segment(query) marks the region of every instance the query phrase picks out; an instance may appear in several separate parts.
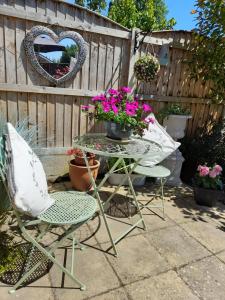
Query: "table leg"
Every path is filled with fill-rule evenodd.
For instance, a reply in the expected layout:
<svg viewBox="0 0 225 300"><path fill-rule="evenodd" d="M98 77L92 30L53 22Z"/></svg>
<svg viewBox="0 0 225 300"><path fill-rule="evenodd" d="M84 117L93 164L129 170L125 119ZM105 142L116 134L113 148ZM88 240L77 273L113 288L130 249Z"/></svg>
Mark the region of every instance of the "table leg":
<svg viewBox="0 0 225 300"><path fill-rule="evenodd" d="M135 163L130 172L128 172L126 164L123 158L122 163L124 167L125 172L127 176L130 189L133 196L133 199L137 208L137 210L143 225L143 229L146 230L146 225L143 218L143 215L142 215L140 207L136 197L136 194L134 190L133 185L131 180L130 175L135 168L138 163L138 162Z"/></svg>
<svg viewBox="0 0 225 300"><path fill-rule="evenodd" d="M111 244L111 248L113 248L114 254L116 257L117 255L116 243L119 241L131 231L142 221L143 227L146 231L146 226L142 215L140 209L132 183L130 176L132 172L135 168L137 165L139 161L136 161L130 171L128 173L127 167L123 158L118 158L118 159L110 170L105 176L98 186L97 186L92 174L86 155L86 153L82 150L84 158L88 171L94 190L93 196L96 197L99 206L100 212L103 218ZM135 224L131 225L129 229L122 233L118 238L114 240L111 233L107 220L105 213L105 208L115 195L127 178L133 197L133 199L137 208L140 218ZM99 192L101 188L108 178L114 171L119 164L121 162L123 163L123 167L125 170L126 175L124 177L121 181L120 185L116 188L111 196L103 203L100 196Z"/></svg>
<svg viewBox="0 0 225 300"><path fill-rule="evenodd" d="M94 196L96 196L100 211L104 221L110 240L114 253L115 256L117 256L117 251L112 235L107 221L102 203L102 201L99 194L99 188L98 188L94 179L92 175L92 174L86 155L86 153L82 150L85 162L88 169L88 171L94 190ZM106 178L106 180L104 177L103 182L104 183L100 184L100 188L102 186L107 179L107 176ZM111 169L115 169L119 162L114 166L116 167Z"/></svg>

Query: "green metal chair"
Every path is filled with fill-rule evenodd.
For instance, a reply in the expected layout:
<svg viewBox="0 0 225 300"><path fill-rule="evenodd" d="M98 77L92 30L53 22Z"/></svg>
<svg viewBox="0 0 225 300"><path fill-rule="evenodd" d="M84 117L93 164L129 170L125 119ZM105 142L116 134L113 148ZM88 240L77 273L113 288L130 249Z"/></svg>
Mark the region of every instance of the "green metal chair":
<svg viewBox="0 0 225 300"><path fill-rule="evenodd" d="M169 177L171 173L170 170L160 165L157 165L153 167L149 167L138 165L134 168L134 173L142 175L149 177L156 178L160 180L160 186L159 188L154 195L148 202L144 204L140 202L141 209L142 208L150 208L148 209L154 208L158 208L162 210L163 218L165 220L164 198L164 186L168 177ZM151 205L151 201L159 197L161 201L161 205Z"/></svg>
<svg viewBox="0 0 225 300"><path fill-rule="evenodd" d="M27 222L25 214L18 211L10 194L6 175L10 160L10 151L6 155L6 161L7 161L5 170L0 167L0 177L4 183L5 187L8 192L9 198L12 204L15 215L23 237L27 241L32 244L30 254L26 261L24 271L19 280L9 291L9 293L14 293L16 289L26 282L44 261L49 260L57 265L57 267L76 283L82 291L86 289L84 284L74 275L74 263L75 247L78 246L82 249L81 244L76 240L74 232L75 230L92 218L96 211L97 205L96 200L91 196L82 192L70 191L56 192L49 195L55 200L54 204L36 218L33 218ZM72 257L71 268L69 269L65 267L55 258L54 253L57 248L61 247L63 243L68 238L72 243ZM43 239L53 226L60 226L63 230L63 234L55 241L50 245L46 247L41 243ZM43 258L32 267L32 255L37 248L43 254ZM28 228L29 226L33 226L37 228L38 233L34 236ZM65 225L69 225L69 229L65 229Z"/></svg>

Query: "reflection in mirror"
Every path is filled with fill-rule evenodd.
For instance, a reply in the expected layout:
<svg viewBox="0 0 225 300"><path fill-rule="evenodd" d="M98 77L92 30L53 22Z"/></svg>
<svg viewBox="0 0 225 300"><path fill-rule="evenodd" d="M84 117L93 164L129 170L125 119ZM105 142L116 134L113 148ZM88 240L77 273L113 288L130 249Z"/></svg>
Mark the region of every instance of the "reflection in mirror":
<svg viewBox="0 0 225 300"><path fill-rule="evenodd" d="M38 60L43 69L50 74L54 78L58 79L62 77L72 70L77 60L79 49L77 45L74 40L70 38L66 38L62 39L58 44L52 38L47 35L42 34L37 37L34 41L34 49Z"/></svg>

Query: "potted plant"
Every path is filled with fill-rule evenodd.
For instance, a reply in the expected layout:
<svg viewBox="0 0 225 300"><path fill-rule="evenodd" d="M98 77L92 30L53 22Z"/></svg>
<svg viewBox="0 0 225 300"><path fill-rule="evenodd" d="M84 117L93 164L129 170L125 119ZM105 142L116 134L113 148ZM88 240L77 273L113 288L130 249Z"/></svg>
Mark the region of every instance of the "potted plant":
<svg viewBox="0 0 225 300"><path fill-rule="evenodd" d="M187 109L178 104L172 104L161 110L158 115L160 120L163 122L163 126L166 127L167 132L175 139L180 139L184 137L187 123L187 120L191 118L190 111Z"/></svg>
<svg viewBox="0 0 225 300"><path fill-rule="evenodd" d="M194 197L197 204L211 207L215 205L216 201L221 200L223 200L224 196L222 180L221 180L220 176L222 172L222 168L219 164L215 164L211 167L206 166L208 165L199 165L197 169L197 174L195 175L194 182Z"/></svg>
<svg viewBox="0 0 225 300"><path fill-rule="evenodd" d="M131 88L127 87L123 87L119 89L110 89L103 94L98 95L92 98L94 108L93 110L93 105L87 106L83 106L82 109L84 111L91 111L92 116L96 119L100 121L105 121L106 125L107 137L114 140L120 141L129 140L132 133L142 135L143 131L148 127L148 124L151 120L145 117L145 113L148 113L152 111L152 107L142 101L139 101L138 97L131 94Z"/></svg>
<svg viewBox="0 0 225 300"><path fill-rule="evenodd" d="M86 166L82 151L80 149L74 148L76 149L71 149L67 151L67 155L73 155L74 157L69 163L69 174L70 178L73 188L80 191L88 191L92 188L92 184L91 179L89 175L87 166ZM89 153L89 152L86 154L89 166L93 176L94 180L97 178L99 166L100 166L100 162L99 161L95 159L95 154L93 153Z"/></svg>
<svg viewBox="0 0 225 300"><path fill-rule="evenodd" d="M109 175L108 181L111 185L115 185L115 186L119 185L124 177L125 171L121 168L123 168L123 164L121 162L117 167L118 171ZM131 174L130 177L132 182L134 186L142 186L145 184L146 176L141 175L137 174ZM115 163L117 159L118 158L109 158L107 164L108 162L108 168L111 169ZM129 170L129 166L133 161L134 160L126 159L125 158L125 162L128 167L128 172ZM127 179L126 179L123 184L124 186L128 186L129 184Z"/></svg>
<svg viewBox="0 0 225 300"><path fill-rule="evenodd" d="M142 56L135 62L134 69L134 73L136 78L141 81L148 82L149 82L155 78L160 69L160 64L157 58L150 54Z"/></svg>
<svg viewBox="0 0 225 300"><path fill-rule="evenodd" d="M69 149L67 152L67 155L73 155L74 157L73 163L77 165L81 165L85 166L86 165L82 150L77 148L73 149ZM88 162L89 166L92 166L94 164L95 154L90 152L87 152L86 155Z"/></svg>

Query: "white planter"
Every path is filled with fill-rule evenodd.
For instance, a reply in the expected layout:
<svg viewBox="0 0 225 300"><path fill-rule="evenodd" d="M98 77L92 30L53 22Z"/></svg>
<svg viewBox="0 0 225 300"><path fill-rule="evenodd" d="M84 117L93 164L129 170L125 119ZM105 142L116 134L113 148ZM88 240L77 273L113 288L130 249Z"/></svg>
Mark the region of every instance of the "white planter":
<svg viewBox="0 0 225 300"><path fill-rule="evenodd" d="M175 140L180 139L184 137L187 123L188 118L189 119L193 117L190 115L169 115L168 117L164 119L163 124L163 125L170 136L171 135Z"/></svg>
<svg viewBox="0 0 225 300"><path fill-rule="evenodd" d="M125 174L114 173L109 176L108 181L111 185L115 185L116 186L120 184L125 175ZM131 179L134 186L143 186L145 184L146 176L135 174L131 174ZM127 178L123 184L125 186L129 186Z"/></svg>

